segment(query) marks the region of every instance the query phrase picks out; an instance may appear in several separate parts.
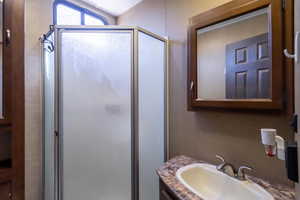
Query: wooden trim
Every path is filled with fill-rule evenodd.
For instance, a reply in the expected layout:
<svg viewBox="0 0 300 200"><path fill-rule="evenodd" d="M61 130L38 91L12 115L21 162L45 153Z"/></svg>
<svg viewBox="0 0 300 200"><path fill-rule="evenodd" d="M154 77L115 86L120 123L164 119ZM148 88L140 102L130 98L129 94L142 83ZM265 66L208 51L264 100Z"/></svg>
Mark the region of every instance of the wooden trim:
<svg viewBox="0 0 300 200"><path fill-rule="evenodd" d="M217 108L246 109L250 109L281 110L283 107L283 62L284 60L282 50L283 52L283 21L282 2L279 0L235 0L233 1L208 11L190 19L190 24L188 32L188 89L188 110L195 110L194 108L200 107ZM272 82L272 99L264 101L254 100L230 100L232 101L224 100L211 101L209 100L198 100L197 89L197 30L217 23L226 20L245 14L252 11L260 9L265 7L269 8L270 17L269 21L272 22L269 24L271 28L270 33L272 41L271 47L272 55L272 80L277 80ZM193 82L194 87L191 90L191 82Z"/></svg>
<svg viewBox="0 0 300 200"><path fill-rule="evenodd" d="M11 159L7 159L5 160L1 160L0 163L0 170L3 169L7 169L11 168Z"/></svg>
<svg viewBox="0 0 300 200"><path fill-rule="evenodd" d="M0 134L5 133L6 134L10 134L12 130L11 126L7 126L1 127L0 125Z"/></svg>
<svg viewBox="0 0 300 200"><path fill-rule="evenodd" d="M0 183L7 182L7 181L11 181L12 177L13 177L13 173L12 169L8 168L4 168L6 169L0 169Z"/></svg>
<svg viewBox="0 0 300 200"><path fill-rule="evenodd" d="M223 21L243 14L249 12L256 10L260 8L268 6L271 2L273 0L234 0L217 7L193 17L189 20L191 25L197 26L200 27L209 25Z"/></svg>
<svg viewBox="0 0 300 200"><path fill-rule="evenodd" d="M292 117L295 111L295 96L294 91L295 93L294 84L294 60L285 58L285 64L284 62L285 70L285 94L286 98L285 102L286 106L286 113L289 119ZM288 1L284 1L286 2L285 9L285 15L284 19L285 29L285 47L289 52L294 53L294 0L290 0Z"/></svg>
<svg viewBox="0 0 300 200"><path fill-rule="evenodd" d="M9 29L11 32L11 39L10 43L6 47L7 55L10 55L6 59L9 67L11 71L10 82L11 86L10 91L13 91L10 93L11 103L11 111L10 116L12 128L12 189L13 199L21 200L25 200L25 88L24 84L25 80L24 65L24 43L25 39L24 26L24 8L25 0L5 0L5 20L4 25L5 29Z"/></svg>
<svg viewBox="0 0 300 200"><path fill-rule="evenodd" d="M4 119L0 119L0 127L9 126L11 126L11 121Z"/></svg>
<svg viewBox="0 0 300 200"><path fill-rule="evenodd" d="M10 124L11 114L11 104L12 78L12 74L11 59L13 56L11 49L10 51L10 46L6 44L3 43L2 47L3 49L2 55L3 63L3 115L4 119L0 119L0 124L6 124L4 125ZM4 0L3 13L2 18L3 16L3 30L9 29L9 27L7 23L7 21L9 18L9 5L7 5L9 0ZM5 33L5 31L3 31L3 40L6 38Z"/></svg>

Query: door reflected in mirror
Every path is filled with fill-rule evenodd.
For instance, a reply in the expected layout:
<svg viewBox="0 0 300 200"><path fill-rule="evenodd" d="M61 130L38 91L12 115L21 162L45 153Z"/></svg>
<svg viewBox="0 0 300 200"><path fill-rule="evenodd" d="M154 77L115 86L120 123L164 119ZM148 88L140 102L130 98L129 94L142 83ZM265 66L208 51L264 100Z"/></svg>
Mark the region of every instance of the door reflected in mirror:
<svg viewBox="0 0 300 200"><path fill-rule="evenodd" d="M215 24L197 30L197 90L198 100L209 99L215 100L222 99L272 99L272 65L271 38L269 35L269 23L268 8L258 10Z"/></svg>

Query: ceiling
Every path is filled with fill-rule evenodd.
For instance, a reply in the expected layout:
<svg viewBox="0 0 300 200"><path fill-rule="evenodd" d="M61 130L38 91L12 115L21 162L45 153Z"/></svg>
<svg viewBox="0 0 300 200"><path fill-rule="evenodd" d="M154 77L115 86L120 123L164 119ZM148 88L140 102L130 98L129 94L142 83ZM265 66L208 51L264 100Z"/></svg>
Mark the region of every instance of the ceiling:
<svg viewBox="0 0 300 200"><path fill-rule="evenodd" d="M87 3L97 8L101 9L114 16L118 16L122 14L128 10L133 7L137 4L143 0L80 0Z"/></svg>

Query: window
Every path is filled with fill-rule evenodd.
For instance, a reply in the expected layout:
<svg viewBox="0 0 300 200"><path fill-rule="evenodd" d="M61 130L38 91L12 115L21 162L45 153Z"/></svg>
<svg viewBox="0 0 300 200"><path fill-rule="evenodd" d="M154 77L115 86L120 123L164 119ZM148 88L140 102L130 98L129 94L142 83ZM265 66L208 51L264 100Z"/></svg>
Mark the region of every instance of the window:
<svg viewBox="0 0 300 200"><path fill-rule="evenodd" d="M85 25L104 25L104 22L100 19L90 15L86 14L85 13L84 18Z"/></svg>
<svg viewBox="0 0 300 200"><path fill-rule="evenodd" d="M58 25L81 25L81 13L78 11L62 4L58 4L56 8L57 10L57 21L56 21Z"/></svg>
<svg viewBox="0 0 300 200"><path fill-rule="evenodd" d="M106 25L107 23L105 19L101 16L94 13L89 10L80 7L67 1L63 0L56 0L54 4L54 24L61 25Z"/></svg>

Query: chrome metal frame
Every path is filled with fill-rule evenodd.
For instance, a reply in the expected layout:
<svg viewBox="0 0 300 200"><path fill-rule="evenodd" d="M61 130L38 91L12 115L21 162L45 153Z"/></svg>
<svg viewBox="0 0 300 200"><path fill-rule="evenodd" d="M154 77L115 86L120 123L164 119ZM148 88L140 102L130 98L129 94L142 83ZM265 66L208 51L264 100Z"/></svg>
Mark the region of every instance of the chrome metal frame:
<svg viewBox="0 0 300 200"><path fill-rule="evenodd" d="M132 148L132 189L132 200L139 200L139 135L138 131L139 125L139 103L139 75L138 71L139 67L139 59L138 50L139 46L138 42L139 32L146 34L165 43L165 96L165 160L169 159L169 86L169 42L168 38L165 38L139 27L127 26L64 26L58 25L56 26L50 26L50 32L43 37L46 39L54 31L54 44L55 48L54 52L55 56L55 84L54 88L55 92L55 125L56 141L57 145L55 151L56 159L57 163L54 163L55 167L55 178L56 176L55 185L56 185L55 192L55 200L63 200L63 181L61 177L63 177L63 167L61 163L63 163L63 140L60 121L63 115L61 107L61 83L62 79L61 74L61 36L63 31L103 31L105 30L110 32L117 31L121 31L132 32L132 62L131 99L132 97L131 104Z"/></svg>
<svg viewBox="0 0 300 200"><path fill-rule="evenodd" d="M42 89L43 87L42 94L42 103L43 107L42 108L42 112L45 113L45 94L44 90L45 86L45 68L43 67L45 64L45 44L48 43L53 47L53 43L51 42L55 41L53 33L53 31L49 31L47 34L40 37L41 51L41 75ZM45 188L46 185L45 180L45 159L43 156L43 173L42 182L43 188ZM51 153L50 157L55 161L55 151L54 146L53 147L52 145ZM46 123L45 120L45 116L43 116L42 121L42 129L45 130ZM53 129L53 134L51 137L52 139L51 144L53 144L54 145L55 141L54 131ZM43 140L42 143L44 147L45 144L45 132L42 136ZM55 178L56 177L54 164L53 166L53 170L54 168L53 174L53 178ZM46 195L45 190L43 190L43 196L46 200ZM45 150L43 147L43 155L45 154ZM50 37L53 37L52 40L47 39ZM55 185L55 183L52 187L53 187L54 190ZM54 51L49 51L52 52L53 52L54 55ZM55 191L53 195L54 197L55 193ZM53 62L55 60L54 58Z"/></svg>
<svg viewBox="0 0 300 200"><path fill-rule="evenodd" d="M61 199L60 198L60 191L59 193L60 185L60 167L59 169L60 156L59 152L60 146L59 129L59 106L58 108L59 102L59 84L58 86L59 80L59 72L58 68L60 68L59 55L59 45L58 41L59 39L58 34L58 30L54 28L55 42L55 67L54 71L55 77L54 90L55 96L54 105L55 109L54 116L55 116L54 123L56 139L55 144L55 153L56 157L54 165L55 165L55 191L54 189L55 195L55 200Z"/></svg>
<svg viewBox="0 0 300 200"><path fill-rule="evenodd" d="M169 160L170 158L170 134L169 136L170 130L170 76L170 62L169 58L170 52L170 43L169 38L164 38L166 39L165 44L165 116L165 127L166 125L165 132L165 153L166 153L165 157L165 161Z"/></svg>
<svg viewBox="0 0 300 200"><path fill-rule="evenodd" d="M42 91L42 113L45 113L45 95L44 91L45 85L45 77L44 79L45 72L45 68L43 67L45 63L45 58L44 45L44 41L42 37L40 39L40 44L41 52L40 50L41 56L41 75ZM45 180L45 158L43 155L42 159L42 167L43 167L42 171L43 175L42 180L43 192L43 196L45 199L45 190L44 188L46 187ZM42 128L43 132L42 137L43 141L42 142L43 148L45 145L45 131L44 133L45 127L45 117L43 114L42 121ZM43 154L44 156L45 154L45 148L42 149Z"/></svg>
<svg viewBox="0 0 300 200"><path fill-rule="evenodd" d="M139 130L139 77L139 65L138 60L139 62L138 51L139 44L138 41L138 31L135 29L133 29L134 36L133 41L133 72L132 77L133 83L132 87L133 91L132 95L133 99L132 103L132 113L133 119L132 117L133 139L133 144L132 148L133 152L132 165L133 165L132 178L132 199L134 200L138 200L139 198Z"/></svg>

